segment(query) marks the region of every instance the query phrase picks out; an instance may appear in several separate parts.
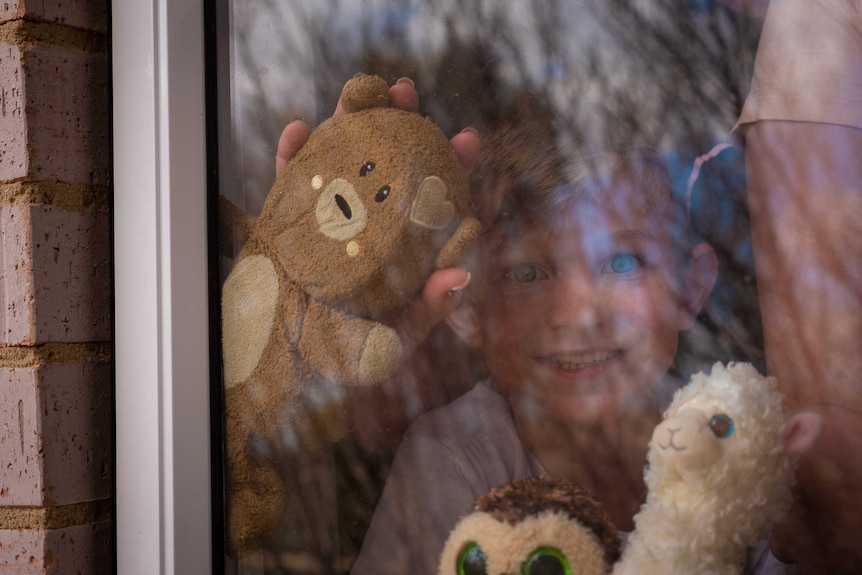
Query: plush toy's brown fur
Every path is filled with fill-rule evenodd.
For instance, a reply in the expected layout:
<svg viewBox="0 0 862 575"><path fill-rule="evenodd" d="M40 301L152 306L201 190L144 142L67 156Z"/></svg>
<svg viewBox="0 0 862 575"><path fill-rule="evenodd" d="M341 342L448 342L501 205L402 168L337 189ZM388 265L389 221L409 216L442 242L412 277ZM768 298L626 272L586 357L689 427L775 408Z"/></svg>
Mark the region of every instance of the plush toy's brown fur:
<svg viewBox="0 0 862 575"><path fill-rule="evenodd" d="M620 541L617 529L600 503L589 493L565 478L547 477L516 479L478 498L471 513L462 518L452 531L444 546L437 575L454 575L465 572L472 573L510 574L527 572L568 573L606 575L620 556ZM529 564L536 560L546 560L545 570Z"/></svg>
<svg viewBox="0 0 862 575"><path fill-rule="evenodd" d="M345 409L343 386L374 385L389 376L401 359L403 347L396 332L385 323L417 295L432 270L454 265L464 247L478 234L479 223L473 218L466 178L446 138L431 121L415 113L389 108L387 84L379 77L363 76L349 83L341 97L345 112L321 124L276 180L256 225L223 288L222 312L226 415L228 531L230 548L237 553L256 548L273 535L283 516L287 500L286 487L272 463L249 449L249 439L256 436L261 444L276 438L290 449L315 448L344 435Z"/></svg>

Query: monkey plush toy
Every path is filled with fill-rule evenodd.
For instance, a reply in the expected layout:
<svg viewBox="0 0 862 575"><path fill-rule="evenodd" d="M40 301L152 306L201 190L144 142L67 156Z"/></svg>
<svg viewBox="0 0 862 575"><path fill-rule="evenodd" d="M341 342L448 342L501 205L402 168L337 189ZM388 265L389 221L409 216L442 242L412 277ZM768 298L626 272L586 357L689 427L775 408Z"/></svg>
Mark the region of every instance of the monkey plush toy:
<svg viewBox="0 0 862 575"><path fill-rule="evenodd" d="M601 505L589 492L562 478L548 476L535 478L520 478L493 489L476 500L473 511L463 517L449 535L441 555L438 575L607 575L620 555L620 537L610 517Z"/></svg>
<svg viewBox="0 0 862 575"><path fill-rule="evenodd" d="M388 86L379 76L361 76L345 86L341 99L345 112L322 123L279 176L246 243L222 289L222 339L224 360L227 521L230 547L236 554L256 548L273 535L282 518L289 496L276 468L266 456L266 444L276 439L291 449L313 449L345 435L346 403L343 386L368 386L389 377L402 358L404 348L390 320L418 295L427 277L436 269L452 266L478 232L465 175L447 139L430 120L418 114L389 107Z"/></svg>

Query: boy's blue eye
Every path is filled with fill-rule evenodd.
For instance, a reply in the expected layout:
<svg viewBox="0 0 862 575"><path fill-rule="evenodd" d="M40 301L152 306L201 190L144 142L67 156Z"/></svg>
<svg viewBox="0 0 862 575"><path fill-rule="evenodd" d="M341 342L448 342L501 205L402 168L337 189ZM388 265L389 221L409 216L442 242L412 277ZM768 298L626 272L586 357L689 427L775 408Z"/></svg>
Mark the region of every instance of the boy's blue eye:
<svg viewBox="0 0 862 575"><path fill-rule="evenodd" d="M506 278L519 283L530 283L547 276L536 267L537 266L527 264L529 265L522 265L511 268L504 274Z"/></svg>
<svg viewBox="0 0 862 575"><path fill-rule="evenodd" d="M642 262L640 258L634 254L628 253L619 253L612 256L607 263L607 271L608 271L614 274L630 274L638 270L642 264Z"/></svg>

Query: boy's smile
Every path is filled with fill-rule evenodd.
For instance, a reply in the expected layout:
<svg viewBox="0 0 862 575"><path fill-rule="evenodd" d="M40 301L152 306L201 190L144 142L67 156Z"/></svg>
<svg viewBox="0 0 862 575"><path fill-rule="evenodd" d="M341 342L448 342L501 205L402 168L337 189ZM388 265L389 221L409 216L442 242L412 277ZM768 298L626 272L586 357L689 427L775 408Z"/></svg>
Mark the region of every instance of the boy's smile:
<svg viewBox="0 0 862 575"><path fill-rule="evenodd" d="M580 371L605 364L620 355L621 351L617 350L615 351L607 351L579 354L566 354L556 355L546 358L538 358L543 361L564 371Z"/></svg>

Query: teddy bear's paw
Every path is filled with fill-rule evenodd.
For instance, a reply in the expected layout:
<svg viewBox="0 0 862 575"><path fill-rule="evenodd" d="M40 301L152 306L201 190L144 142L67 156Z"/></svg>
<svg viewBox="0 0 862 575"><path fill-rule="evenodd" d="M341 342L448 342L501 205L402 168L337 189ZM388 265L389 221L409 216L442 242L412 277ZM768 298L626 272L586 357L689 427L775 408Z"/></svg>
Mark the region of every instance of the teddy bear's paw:
<svg viewBox="0 0 862 575"><path fill-rule="evenodd" d="M481 225L479 221L472 217L468 217L461 221L455 232L439 253L435 261L435 268L440 269L458 265L461 255L466 249L478 236L481 231Z"/></svg>
<svg viewBox="0 0 862 575"><path fill-rule="evenodd" d="M369 331L360 360L357 381L359 385L370 385L378 383L392 374L399 363L403 353L403 348L397 333L392 329L382 325L377 325Z"/></svg>
<svg viewBox="0 0 862 575"><path fill-rule="evenodd" d="M239 556L253 552L274 539L277 532L286 513L288 498L284 486L279 481L279 485L270 485L256 489L248 485L243 485L229 493L228 510L228 544L232 554Z"/></svg>

